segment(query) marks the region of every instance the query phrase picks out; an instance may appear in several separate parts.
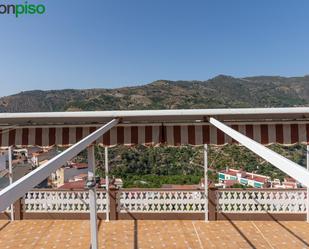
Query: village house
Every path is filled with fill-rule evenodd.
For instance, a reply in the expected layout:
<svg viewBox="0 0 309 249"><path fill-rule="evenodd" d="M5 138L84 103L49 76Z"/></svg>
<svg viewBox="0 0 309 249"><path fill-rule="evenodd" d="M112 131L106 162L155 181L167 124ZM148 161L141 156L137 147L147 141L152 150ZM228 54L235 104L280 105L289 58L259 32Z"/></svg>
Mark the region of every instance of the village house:
<svg viewBox="0 0 309 249"><path fill-rule="evenodd" d="M234 169L227 168L226 170L223 170L218 173L219 181L220 183L224 184L224 187L229 187L235 184L236 183L238 183L245 186L250 186L256 188L266 188L270 186L270 177L258 174L246 172L246 171Z"/></svg>

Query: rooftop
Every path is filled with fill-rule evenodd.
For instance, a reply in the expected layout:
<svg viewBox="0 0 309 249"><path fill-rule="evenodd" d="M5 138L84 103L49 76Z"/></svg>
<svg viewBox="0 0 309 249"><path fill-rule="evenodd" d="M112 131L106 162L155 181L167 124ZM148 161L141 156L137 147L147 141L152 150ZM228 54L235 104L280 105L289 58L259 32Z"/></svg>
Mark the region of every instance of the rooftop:
<svg viewBox="0 0 309 249"><path fill-rule="evenodd" d="M77 169L81 169L88 168L88 164L86 163L78 163L74 162L73 164L72 162L72 166Z"/></svg>
<svg viewBox="0 0 309 249"><path fill-rule="evenodd" d="M217 221L206 223L202 221L186 221L182 220L174 221L126 221L111 221L107 223L104 221L100 221L99 228L99 248L120 248L124 249L149 248L159 249L160 248L187 248L201 249L212 248L308 248L309 244L309 223L298 221L279 222L273 221ZM23 220L10 223L7 221L0 221L0 248L18 248L29 249L38 248L42 249L57 248L72 248L76 249L89 248L90 239L89 228L89 221L83 220Z"/></svg>
<svg viewBox="0 0 309 249"><path fill-rule="evenodd" d="M85 181L83 180L77 180L79 181L67 182L66 182L57 189L83 189L84 189L85 185Z"/></svg>
<svg viewBox="0 0 309 249"><path fill-rule="evenodd" d="M260 182L265 182L270 179L270 177L258 174L248 172L241 170L230 169L226 170L221 170L220 173L229 174L227 175L237 176L238 172L239 173L243 174L241 178L246 178L244 179L252 180Z"/></svg>

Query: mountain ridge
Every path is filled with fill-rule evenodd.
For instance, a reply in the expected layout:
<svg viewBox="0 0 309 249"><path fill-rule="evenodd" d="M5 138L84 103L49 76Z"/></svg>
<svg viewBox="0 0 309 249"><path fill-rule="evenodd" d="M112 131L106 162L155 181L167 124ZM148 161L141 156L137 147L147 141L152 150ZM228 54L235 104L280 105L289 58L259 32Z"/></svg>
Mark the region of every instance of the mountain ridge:
<svg viewBox="0 0 309 249"><path fill-rule="evenodd" d="M301 77L263 76L255 76L239 78L227 75L219 75L206 81L190 80L192 81L180 80L175 81L167 80L158 80L144 85L107 89L103 88L85 89L41 90L21 91L23 92L0 98L0 112L25 112L58 111L80 111L85 110L90 111L101 110L164 109L221 108L278 107L309 106L309 74Z"/></svg>

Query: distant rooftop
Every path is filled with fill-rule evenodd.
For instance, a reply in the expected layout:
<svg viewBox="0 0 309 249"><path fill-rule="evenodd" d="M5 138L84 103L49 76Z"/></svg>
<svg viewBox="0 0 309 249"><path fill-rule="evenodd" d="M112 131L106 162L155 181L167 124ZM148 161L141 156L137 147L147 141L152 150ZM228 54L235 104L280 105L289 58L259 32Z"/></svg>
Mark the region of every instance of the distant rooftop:
<svg viewBox="0 0 309 249"><path fill-rule="evenodd" d="M241 173L243 178L254 180L259 182L263 182L267 181L271 177L258 174L247 172L243 170L231 169L227 169L229 170L222 170L219 172L234 176L237 176L237 174Z"/></svg>

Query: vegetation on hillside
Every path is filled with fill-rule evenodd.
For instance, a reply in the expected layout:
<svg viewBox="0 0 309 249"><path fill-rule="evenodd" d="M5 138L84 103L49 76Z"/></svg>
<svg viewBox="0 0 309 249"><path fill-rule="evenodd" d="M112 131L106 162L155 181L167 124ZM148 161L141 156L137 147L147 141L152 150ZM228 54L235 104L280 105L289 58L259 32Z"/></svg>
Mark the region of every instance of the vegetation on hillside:
<svg viewBox="0 0 309 249"><path fill-rule="evenodd" d="M108 110L158 109L174 109L227 108L258 107L279 107L302 106L309 106L309 76L288 78L284 77L272 77L262 76L258 77L238 78L220 75L212 79L205 81L178 81L160 80L146 85L135 87L127 87L115 89L90 89L78 90L74 89L41 91L38 90L22 92L18 94L0 98L0 112L24 112L55 111L76 111L81 110L85 111Z"/></svg>
<svg viewBox="0 0 309 249"><path fill-rule="evenodd" d="M130 147L118 146L109 149L109 155L110 175L124 179L124 187L148 187L150 188L159 187L163 184L198 184L204 173L203 168L203 147L181 146L183 147L166 147L162 146L154 147L146 147L142 146ZM209 160L209 167L208 176L214 182L218 181L216 172L228 168L242 169L249 172L253 172L269 176L273 179L277 178L281 180L286 176L283 172L273 166L257 156L243 146L235 145L227 145L223 146L209 146L209 150L208 154ZM297 144L292 146L270 145L269 147L273 150L301 165L305 165L305 158L306 154L304 145ZM95 153L97 164L97 174L104 177L104 149L96 145ZM85 151L80 158L86 159Z"/></svg>

